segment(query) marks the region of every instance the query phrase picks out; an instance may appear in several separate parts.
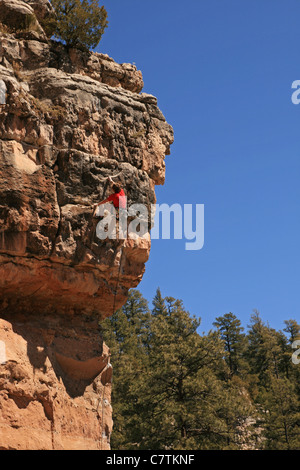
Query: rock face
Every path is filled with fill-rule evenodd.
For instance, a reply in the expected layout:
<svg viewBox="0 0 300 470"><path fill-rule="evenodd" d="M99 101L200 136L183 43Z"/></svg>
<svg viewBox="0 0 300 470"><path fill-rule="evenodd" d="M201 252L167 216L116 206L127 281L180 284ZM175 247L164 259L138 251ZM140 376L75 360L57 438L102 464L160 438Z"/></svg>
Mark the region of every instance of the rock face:
<svg viewBox="0 0 300 470"><path fill-rule="evenodd" d="M6 361L0 367L0 449L108 449L112 423L110 400L111 366L109 362L109 350L102 340L99 322L125 303L128 291L141 281L150 251L150 233L135 238L99 240L96 235L97 219L93 218L93 205L109 195L107 177L115 175L127 194L128 205L140 202L148 207L155 202L155 185L165 183L165 158L173 141L173 132L158 107L156 97L142 92L144 79L134 65L116 63L106 55L66 49L62 44L48 40L39 21L52 12L48 0L21 1L17 0L0 0L0 21L5 24L0 35L0 79L6 88L5 105L0 105L0 344L5 347ZM14 22L19 15L18 23L27 25L22 31ZM28 25L28 14L32 19Z"/></svg>
<svg viewBox="0 0 300 470"><path fill-rule="evenodd" d="M0 365L0 450L102 450L109 450L109 440L112 429L112 411L110 403L112 370L109 360L109 352L96 335L96 326L89 322L84 326L82 319L76 321L68 319L58 321L48 316L42 320L35 316L17 319L12 316L9 322L0 318L0 337L5 347L6 363Z"/></svg>

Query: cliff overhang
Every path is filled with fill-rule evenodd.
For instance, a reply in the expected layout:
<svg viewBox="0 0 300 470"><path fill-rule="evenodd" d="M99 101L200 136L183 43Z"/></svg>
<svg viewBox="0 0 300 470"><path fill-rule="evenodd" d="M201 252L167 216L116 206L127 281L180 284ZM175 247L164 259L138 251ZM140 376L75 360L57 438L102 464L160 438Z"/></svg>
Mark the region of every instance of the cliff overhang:
<svg viewBox="0 0 300 470"><path fill-rule="evenodd" d="M5 104L0 105L0 345L5 345L6 361L0 367L0 423L1 431L0 448L31 449L108 449L112 425L110 397L112 371L108 348L103 342L99 321L110 315L125 303L129 289L137 286L143 277L151 246L150 233L130 239L99 239L96 235L97 220L93 216L94 205L108 195L107 177L116 175L127 196L128 204L141 203L149 207L156 202L155 185L163 184L165 177L165 158L173 141L173 131L158 107L155 96L143 92L143 76L134 65L117 63L107 55L66 48L63 44L48 39L39 21L52 12L48 0L0 0L0 53L0 80L4 85ZM34 28L18 28L30 14Z"/></svg>

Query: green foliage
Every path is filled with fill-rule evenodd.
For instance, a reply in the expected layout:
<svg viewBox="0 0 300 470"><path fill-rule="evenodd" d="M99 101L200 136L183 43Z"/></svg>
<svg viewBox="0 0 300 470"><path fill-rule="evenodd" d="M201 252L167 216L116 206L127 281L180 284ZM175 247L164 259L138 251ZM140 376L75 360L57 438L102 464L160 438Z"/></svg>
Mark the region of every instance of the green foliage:
<svg viewBox="0 0 300 470"><path fill-rule="evenodd" d="M138 411L143 404L140 400L139 395L139 386L143 385L144 375L147 371L149 362L148 351L148 343L150 319L151 315L146 301L138 291L132 290L129 295L128 300L125 306L102 324L104 337L106 342L110 347L114 372L114 383L112 395L112 400L114 403L114 431L112 439L112 445L119 449L132 449L141 438L141 429L139 425L140 416Z"/></svg>
<svg viewBox="0 0 300 470"><path fill-rule="evenodd" d="M11 21L7 24L0 23L0 32L6 34L12 33L16 33L20 34L21 33L36 32L40 32L40 27L37 20L35 15L33 14L24 14L21 19L14 23Z"/></svg>
<svg viewBox="0 0 300 470"><path fill-rule="evenodd" d="M17 30L24 31L38 31L38 27L37 22L35 15L27 14L25 14L23 19L22 21L18 26Z"/></svg>
<svg viewBox="0 0 300 470"><path fill-rule="evenodd" d="M49 35L50 32L60 40L64 41L68 47L74 47L86 49L93 49L98 45L105 30L108 24L107 17L107 13L104 6L99 6L98 0L51 0L51 2L56 14L55 20L52 19L44 25Z"/></svg>
<svg viewBox="0 0 300 470"><path fill-rule="evenodd" d="M277 450L300 449L300 411L299 367L291 362L292 349L290 344L299 336L300 326L293 320L285 321L287 337L282 331L277 332L263 323L257 311L252 315L248 333L245 333L238 318L232 312L216 318L214 325L217 329L202 335L198 333L200 321L186 311L181 300L170 297L163 298L158 288L152 303L153 307L151 312L147 303L138 290L131 290L125 306L104 323L104 339L110 345L114 370L113 394L112 398L114 426L111 445L112 449L125 450L149 449L154 450L228 450L251 449Z"/></svg>
<svg viewBox="0 0 300 470"><path fill-rule="evenodd" d="M266 411L264 418L264 426L265 448L272 450L300 450L300 402L299 397L296 392L295 385L292 381L278 376L274 376L270 374L268 387L261 391L261 401Z"/></svg>
<svg viewBox="0 0 300 470"><path fill-rule="evenodd" d="M243 354L246 346L245 341L245 335L241 332L243 332L243 328L241 327L241 323L233 313L229 313L221 317L216 318L216 321L212 324L217 327L220 332L222 340L224 341L224 345L227 356L226 360L229 366L231 374L236 374L242 370Z"/></svg>

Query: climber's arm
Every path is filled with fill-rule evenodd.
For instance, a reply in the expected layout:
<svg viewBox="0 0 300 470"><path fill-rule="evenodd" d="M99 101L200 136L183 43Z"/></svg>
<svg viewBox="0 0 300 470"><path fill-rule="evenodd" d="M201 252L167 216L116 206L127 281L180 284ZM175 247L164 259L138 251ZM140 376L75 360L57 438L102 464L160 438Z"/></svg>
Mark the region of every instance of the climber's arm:
<svg viewBox="0 0 300 470"><path fill-rule="evenodd" d="M97 207L99 207L99 206L104 204L110 201L111 201L111 196L109 196L109 197L102 201L94 205L94 215L95 215Z"/></svg>
<svg viewBox="0 0 300 470"><path fill-rule="evenodd" d="M106 203L112 201L112 197L110 195L109 197L99 203L94 206L95 207L97 207ZM111 184L113 184L113 181L111 177L109 175L108 179Z"/></svg>
<svg viewBox="0 0 300 470"><path fill-rule="evenodd" d="M106 198L106 199L95 205L98 206L103 205L104 204L108 202L109 202L109 198Z"/></svg>

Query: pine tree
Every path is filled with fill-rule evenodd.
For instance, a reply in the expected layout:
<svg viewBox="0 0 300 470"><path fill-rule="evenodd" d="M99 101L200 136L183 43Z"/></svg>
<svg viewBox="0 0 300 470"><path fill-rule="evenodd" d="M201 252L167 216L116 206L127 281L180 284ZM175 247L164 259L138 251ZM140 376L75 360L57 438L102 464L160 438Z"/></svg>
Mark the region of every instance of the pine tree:
<svg viewBox="0 0 300 470"><path fill-rule="evenodd" d="M265 449L270 450L300 450L300 402L295 389L295 384L286 378L283 378L270 375L269 384L263 391L261 395L261 403L265 409L264 423Z"/></svg>
<svg viewBox="0 0 300 470"><path fill-rule="evenodd" d="M252 317L252 324L249 334L249 360L252 368L251 372L257 374L259 378L259 393L256 399L257 405L260 410L261 423L263 428L264 448L273 450L294 449L300 449L299 404L299 398L294 380L289 380L289 374L287 374L286 356L287 338L284 338L282 332L277 332L263 323L257 311Z"/></svg>
<svg viewBox="0 0 300 470"><path fill-rule="evenodd" d="M298 340L300 340L300 325L294 320L288 320L284 322L287 327L283 330L289 334L288 340L289 348L287 354L287 359L289 367L289 378L293 381L296 386L296 391L300 400L300 364L295 364L291 361L290 356L292 356L295 351L293 348L293 343Z"/></svg>
<svg viewBox="0 0 300 470"><path fill-rule="evenodd" d="M160 300L160 314L156 309L151 324L150 356L151 368L149 372L149 381L144 392L147 414L147 431L144 435L144 442L145 448L166 449L222 448L226 443L226 423L218 412L222 401L223 391L222 384L215 373L223 362L223 348L219 336L216 332L211 332L206 336L201 337L197 331L200 321L192 316L184 309L182 301L169 297L165 297L163 306Z"/></svg>
<svg viewBox="0 0 300 470"><path fill-rule="evenodd" d="M147 371L149 367L148 350L148 342L150 322L150 313L147 302L142 296L139 291L131 290L125 305L102 324L104 340L109 344L111 352L114 378L112 392L114 429L111 444L112 449L124 450L138 448L143 437L141 433L142 429L139 424L141 407L144 401L140 395L141 384L147 379Z"/></svg>
<svg viewBox="0 0 300 470"><path fill-rule="evenodd" d="M291 319L292 320L288 320L284 321L284 322L286 326L284 329L285 332L289 334L289 339L290 343L292 343L297 339L299 338L300 334L300 326L296 321Z"/></svg>
<svg viewBox="0 0 300 470"><path fill-rule="evenodd" d="M243 353L245 349L245 335L242 333L244 329L243 328L240 321L235 315L231 313L226 314L223 316L217 317L213 325L217 327L221 335L222 340L224 341L225 349L227 353L227 360L229 367L231 375L236 374L241 371L242 365L242 361Z"/></svg>
<svg viewBox="0 0 300 470"><path fill-rule="evenodd" d="M131 290L125 306L105 322L104 333L106 341L111 347L114 370L113 393L113 410L114 428L112 438L112 448L130 450L140 449L171 450L217 449L221 450L244 449L300 449L300 412L299 367L291 362L291 343L299 332L297 322L289 320L285 323L287 336L281 331L275 331L263 322L258 312L253 313L248 333L244 333L239 320L231 313L217 318L214 324L219 330L199 335L200 320L186 312L181 300L170 297L163 298L158 288L153 301L153 309L150 313L147 302L137 290Z"/></svg>
<svg viewBox="0 0 300 470"><path fill-rule="evenodd" d="M266 385L270 372L273 374L278 375L279 371L279 361L281 350L276 332L272 329L265 325L260 316L259 312L255 311L251 317L251 325L248 334L248 341L247 358L252 370L250 371L257 375L261 386Z"/></svg>
<svg viewBox="0 0 300 470"><path fill-rule="evenodd" d="M158 287L154 298L152 304L153 304L152 315L164 314L166 310L165 300L162 297L160 288Z"/></svg>
<svg viewBox="0 0 300 470"><path fill-rule="evenodd" d="M93 49L98 45L105 30L108 25L107 17L107 13L104 6L99 6L98 0L50 0L55 11L55 21L51 20L51 25L48 26L54 36L60 40L64 41L67 47L74 47L86 49Z"/></svg>

